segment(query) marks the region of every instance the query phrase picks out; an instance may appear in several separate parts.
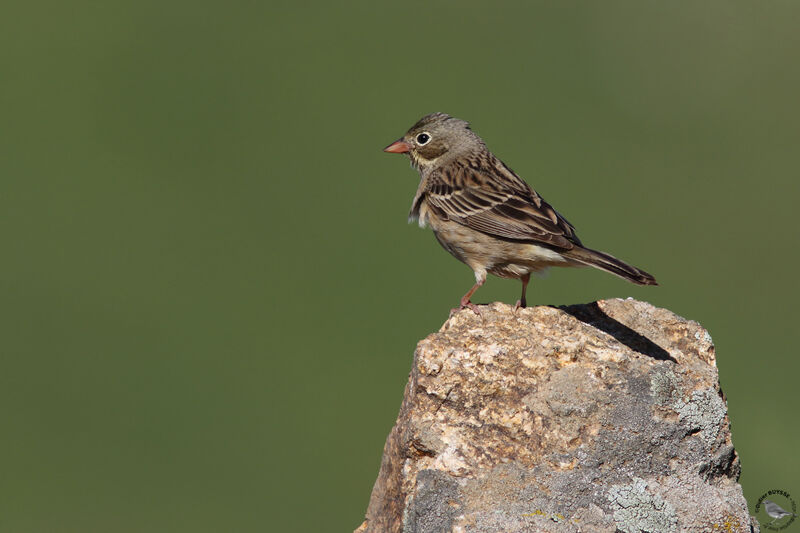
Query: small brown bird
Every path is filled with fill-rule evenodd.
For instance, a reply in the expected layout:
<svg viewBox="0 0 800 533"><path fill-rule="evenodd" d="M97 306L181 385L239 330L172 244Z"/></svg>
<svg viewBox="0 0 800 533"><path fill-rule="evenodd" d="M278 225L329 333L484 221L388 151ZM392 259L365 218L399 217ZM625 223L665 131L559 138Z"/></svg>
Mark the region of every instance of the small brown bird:
<svg viewBox="0 0 800 533"><path fill-rule="evenodd" d="M478 309L469 299L485 281L487 272L499 277L521 279L522 295L516 306L526 307L526 292L531 272L540 272L551 266L593 266L640 285L658 285L653 276L606 253L585 248L576 235L574 227L537 194L530 186L487 149L482 139L471 130L468 123L443 113L433 113L422 118L401 138L384 149L385 153L407 153L413 166L419 171L421 178L409 215L409 221L418 220L420 227L431 226L440 245L474 271L476 283L460 300L461 308L470 308L478 314Z"/></svg>

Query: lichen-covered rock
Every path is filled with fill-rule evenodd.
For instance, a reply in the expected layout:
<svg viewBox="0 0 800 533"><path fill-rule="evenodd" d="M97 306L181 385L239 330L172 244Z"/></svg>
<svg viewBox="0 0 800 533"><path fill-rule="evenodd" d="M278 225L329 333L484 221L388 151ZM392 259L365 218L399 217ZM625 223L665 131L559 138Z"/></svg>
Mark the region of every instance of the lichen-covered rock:
<svg viewBox="0 0 800 533"><path fill-rule="evenodd" d="M711 336L698 324L642 302L616 299L560 308L538 307L517 310L499 303L481 307L481 317L467 309L453 315L442 328L419 343L398 419L386 443L380 471L361 532L653 532L757 532L737 480L741 468L731 438L725 400L720 389Z"/></svg>

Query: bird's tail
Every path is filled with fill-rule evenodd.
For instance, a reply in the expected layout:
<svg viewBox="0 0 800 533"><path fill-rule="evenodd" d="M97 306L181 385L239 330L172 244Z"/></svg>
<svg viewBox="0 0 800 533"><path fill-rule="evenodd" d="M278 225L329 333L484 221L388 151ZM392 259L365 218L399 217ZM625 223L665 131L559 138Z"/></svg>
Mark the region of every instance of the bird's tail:
<svg viewBox="0 0 800 533"><path fill-rule="evenodd" d="M650 274L640 269L630 265L606 253L586 248L576 248L564 255L580 263L600 269L615 275L636 284L643 285L658 285L654 277Z"/></svg>

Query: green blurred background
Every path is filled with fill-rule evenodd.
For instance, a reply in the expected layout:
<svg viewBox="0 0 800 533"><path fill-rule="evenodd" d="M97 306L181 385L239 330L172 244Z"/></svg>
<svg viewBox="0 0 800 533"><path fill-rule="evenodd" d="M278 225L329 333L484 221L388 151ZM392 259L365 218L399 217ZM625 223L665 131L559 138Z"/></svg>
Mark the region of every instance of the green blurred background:
<svg viewBox="0 0 800 533"><path fill-rule="evenodd" d="M631 295L701 322L716 339L720 374L743 467L742 481L751 509L762 492L779 487L800 498L798 443L798 359L793 339L798 325L798 168L800 164L800 5L796 2L530 2L492 6L477 2L324 3L111 1L101 2L6 2L0 29L0 135L2 282L0 385L0 532L88 532L351 531L363 518L386 436L396 417L416 341L437 329L472 281L472 272L441 250L431 234L405 222L418 177L404 158L380 152L422 115L439 109L470 121L492 149L576 225L582 240L655 273L662 286L642 289L595 270L560 270L532 283L529 302L567 304ZM520 284L491 277L476 301L516 301Z"/></svg>

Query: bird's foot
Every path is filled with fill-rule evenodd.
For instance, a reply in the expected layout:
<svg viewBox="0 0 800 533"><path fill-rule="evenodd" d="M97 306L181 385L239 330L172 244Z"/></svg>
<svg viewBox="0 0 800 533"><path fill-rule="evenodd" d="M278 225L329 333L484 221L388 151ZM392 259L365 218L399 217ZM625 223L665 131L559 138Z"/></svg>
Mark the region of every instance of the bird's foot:
<svg viewBox="0 0 800 533"><path fill-rule="evenodd" d="M462 310L464 308L468 308L472 310L473 312L479 316L482 316L482 312L480 311L479 307L471 302L467 302L466 305L462 306Z"/></svg>
<svg viewBox="0 0 800 533"><path fill-rule="evenodd" d="M473 303L467 299L462 299L460 302L460 307L451 309L450 313L450 317L462 310L467 308L472 310L476 314L479 316L482 316L482 313L477 305Z"/></svg>
<svg viewBox="0 0 800 533"><path fill-rule="evenodd" d="M515 313L521 308L526 308L527 306L525 301L523 300L517 300L514 306L513 311Z"/></svg>

